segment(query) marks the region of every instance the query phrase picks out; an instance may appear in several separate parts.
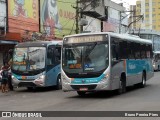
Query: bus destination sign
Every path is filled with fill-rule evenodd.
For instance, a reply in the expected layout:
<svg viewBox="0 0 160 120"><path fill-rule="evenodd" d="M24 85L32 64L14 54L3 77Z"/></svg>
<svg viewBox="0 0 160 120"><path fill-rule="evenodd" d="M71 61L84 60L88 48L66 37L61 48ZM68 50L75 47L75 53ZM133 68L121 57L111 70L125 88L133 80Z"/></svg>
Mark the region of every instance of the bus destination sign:
<svg viewBox="0 0 160 120"><path fill-rule="evenodd" d="M96 35L92 36L83 36L73 37L67 38L69 39L65 42L70 43L82 43L95 42L104 41L104 39L102 35Z"/></svg>

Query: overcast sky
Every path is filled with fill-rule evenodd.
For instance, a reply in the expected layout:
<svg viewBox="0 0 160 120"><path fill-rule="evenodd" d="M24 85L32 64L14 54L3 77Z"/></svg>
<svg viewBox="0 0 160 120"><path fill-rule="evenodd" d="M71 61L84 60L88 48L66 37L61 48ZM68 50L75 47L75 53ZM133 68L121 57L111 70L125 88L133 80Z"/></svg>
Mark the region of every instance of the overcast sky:
<svg viewBox="0 0 160 120"><path fill-rule="evenodd" d="M136 5L136 1L138 0L110 0L117 3L125 3L123 4L127 11L128 10L130 9L130 5Z"/></svg>
<svg viewBox="0 0 160 120"><path fill-rule="evenodd" d="M118 3L123 2L128 3L130 5L135 5L137 0L111 0Z"/></svg>

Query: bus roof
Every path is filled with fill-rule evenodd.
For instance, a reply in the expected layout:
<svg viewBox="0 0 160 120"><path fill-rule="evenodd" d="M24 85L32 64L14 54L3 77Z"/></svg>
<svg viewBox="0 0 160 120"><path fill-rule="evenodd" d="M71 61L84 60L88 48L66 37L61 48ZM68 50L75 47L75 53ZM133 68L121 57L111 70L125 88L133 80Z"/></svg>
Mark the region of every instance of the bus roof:
<svg viewBox="0 0 160 120"><path fill-rule="evenodd" d="M154 54L160 54L160 51L153 51Z"/></svg>
<svg viewBox="0 0 160 120"><path fill-rule="evenodd" d="M51 45L62 45L62 41L58 40L60 41L56 40L58 41L40 41L26 42L20 43L15 46L16 47L31 47L35 46L36 47L40 47L41 45L41 47L49 45L53 44Z"/></svg>
<svg viewBox="0 0 160 120"><path fill-rule="evenodd" d="M100 32L96 33L85 33L77 34L66 36L64 37L73 37L87 35L85 36L90 35L104 35L108 34L110 36L122 39L124 39L131 42L135 42L148 44L152 44L152 41L147 39L143 39L138 36L133 35L129 34L122 34L110 32Z"/></svg>

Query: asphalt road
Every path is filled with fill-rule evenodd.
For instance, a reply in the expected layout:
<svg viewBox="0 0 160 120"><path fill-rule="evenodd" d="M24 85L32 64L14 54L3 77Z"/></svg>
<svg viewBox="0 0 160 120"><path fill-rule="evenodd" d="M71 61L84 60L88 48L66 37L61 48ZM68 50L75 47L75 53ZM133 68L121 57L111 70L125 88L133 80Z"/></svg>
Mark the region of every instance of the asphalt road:
<svg viewBox="0 0 160 120"><path fill-rule="evenodd" d="M51 88L38 89L34 91L29 91L25 88L16 88L15 91L4 94L5 93L0 93L0 111L159 111L160 109L160 72L155 72L155 74L153 78L147 81L147 86L144 88L140 88L130 87L125 94L119 95L117 95L113 92L101 92L91 93L83 97L78 96L76 92L64 92L60 90L55 90ZM68 120L72 120L74 118L72 118ZM75 120L79 118L74 119Z"/></svg>

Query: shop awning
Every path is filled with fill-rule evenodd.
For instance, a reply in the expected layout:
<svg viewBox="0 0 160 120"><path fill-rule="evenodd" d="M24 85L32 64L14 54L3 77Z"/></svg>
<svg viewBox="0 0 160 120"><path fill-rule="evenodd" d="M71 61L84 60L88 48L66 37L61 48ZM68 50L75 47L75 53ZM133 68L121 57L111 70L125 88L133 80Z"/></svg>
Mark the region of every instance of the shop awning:
<svg viewBox="0 0 160 120"><path fill-rule="evenodd" d="M18 44L18 42L16 41L2 40L0 40L0 44Z"/></svg>

